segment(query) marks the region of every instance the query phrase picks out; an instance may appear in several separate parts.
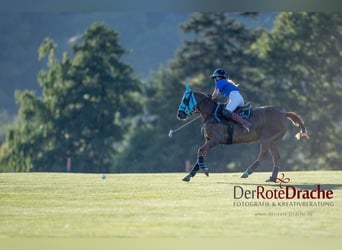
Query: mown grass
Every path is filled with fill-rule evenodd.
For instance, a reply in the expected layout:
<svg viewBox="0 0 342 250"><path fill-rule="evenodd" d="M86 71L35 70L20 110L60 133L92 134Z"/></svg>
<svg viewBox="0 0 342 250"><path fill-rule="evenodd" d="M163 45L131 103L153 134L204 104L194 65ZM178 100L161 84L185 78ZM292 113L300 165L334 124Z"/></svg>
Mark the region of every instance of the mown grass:
<svg viewBox="0 0 342 250"><path fill-rule="evenodd" d="M298 207L260 206L238 207L234 205L233 188L238 185L248 189L253 189L258 185L265 185L265 188L280 188L274 184L267 186L264 181L270 173L255 173L248 179L239 179L240 174L211 174L209 178L200 173L188 184L180 180L185 175L180 173L164 174L108 174L106 179L102 179L100 174L22 173L14 173L0 174L0 238L25 237L55 237L86 238L93 237L112 238L145 237L182 238L208 238L215 237L226 238L247 237L313 238L322 237L337 238L342 235L342 171L318 171L316 172L285 172L286 176L292 180L290 184L303 188L312 189L319 183L323 189L332 189L334 193L333 206L316 207L314 206Z"/></svg>

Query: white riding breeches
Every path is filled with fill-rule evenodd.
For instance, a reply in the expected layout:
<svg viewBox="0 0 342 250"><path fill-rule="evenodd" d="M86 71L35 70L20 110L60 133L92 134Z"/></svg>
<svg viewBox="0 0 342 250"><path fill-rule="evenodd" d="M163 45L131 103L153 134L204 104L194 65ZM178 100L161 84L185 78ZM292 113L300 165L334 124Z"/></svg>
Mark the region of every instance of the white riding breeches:
<svg viewBox="0 0 342 250"><path fill-rule="evenodd" d="M230 111L233 112L237 107L245 105L244 104L244 100L239 91L231 91L229 95L229 101L225 107L225 109Z"/></svg>

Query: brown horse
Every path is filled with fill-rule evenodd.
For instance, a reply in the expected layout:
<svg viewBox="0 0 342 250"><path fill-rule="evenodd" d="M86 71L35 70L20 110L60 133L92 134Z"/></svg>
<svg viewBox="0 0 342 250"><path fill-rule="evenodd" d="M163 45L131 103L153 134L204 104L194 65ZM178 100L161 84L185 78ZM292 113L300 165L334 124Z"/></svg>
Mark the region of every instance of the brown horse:
<svg viewBox="0 0 342 250"><path fill-rule="evenodd" d="M231 144L249 143L260 140L260 151L257 158L242 174L241 178L246 178L253 173L261 162L266 159L268 152L271 156L273 161L273 167L272 174L267 181L275 182L277 178L280 165L280 156L277 147L287 129L288 119L296 126L300 128L300 132L295 135L298 140L303 137L309 139L309 137L301 117L296 112L283 112L275 107L269 106L260 107L253 110L248 120L252 123L252 128L248 134L242 127L234 123L233 128L234 133L231 135L228 131L226 123L218 121L215 115L215 111L218 104L205 94L197 92L191 90L189 86L186 86L186 90L184 94L177 113L177 119L184 120L194 112L199 112L203 122L202 126L205 143L199 148L197 153L198 159L188 174L182 181L190 181L190 178L195 176L199 168L208 176L208 168L205 167L204 160L210 150L214 147L220 144L228 144L229 136L233 137L229 139Z"/></svg>

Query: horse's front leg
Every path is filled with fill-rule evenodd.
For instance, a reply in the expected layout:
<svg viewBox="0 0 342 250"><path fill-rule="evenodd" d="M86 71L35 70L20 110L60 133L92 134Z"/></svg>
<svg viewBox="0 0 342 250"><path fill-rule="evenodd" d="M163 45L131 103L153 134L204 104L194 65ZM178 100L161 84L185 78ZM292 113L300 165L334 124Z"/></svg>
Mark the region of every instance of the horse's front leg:
<svg viewBox="0 0 342 250"><path fill-rule="evenodd" d="M196 162L190 171L189 174L182 179L184 181L189 182L191 177L194 177L199 169L199 165L198 162Z"/></svg>
<svg viewBox="0 0 342 250"><path fill-rule="evenodd" d="M205 168L205 164L204 160L210 149L216 145L218 144L216 142L212 140L208 140L204 145L199 148L197 155L198 155L198 159L196 163L195 163L193 167L190 171L188 175L183 178L183 181L187 181L186 182L190 181L190 178L195 176L198 170L200 169L204 171L205 175L209 176L209 170L206 166Z"/></svg>

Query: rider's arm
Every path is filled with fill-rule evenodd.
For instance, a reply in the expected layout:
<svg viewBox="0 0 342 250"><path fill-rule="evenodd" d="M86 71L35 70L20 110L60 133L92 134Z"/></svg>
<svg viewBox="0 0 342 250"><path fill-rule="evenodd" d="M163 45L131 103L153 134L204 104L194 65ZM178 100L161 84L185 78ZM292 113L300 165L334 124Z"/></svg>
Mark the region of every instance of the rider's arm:
<svg viewBox="0 0 342 250"><path fill-rule="evenodd" d="M212 94L211 97L213 99L214 99L218 96L219 92L219 89L215 88L215 89Z"/></svg>

